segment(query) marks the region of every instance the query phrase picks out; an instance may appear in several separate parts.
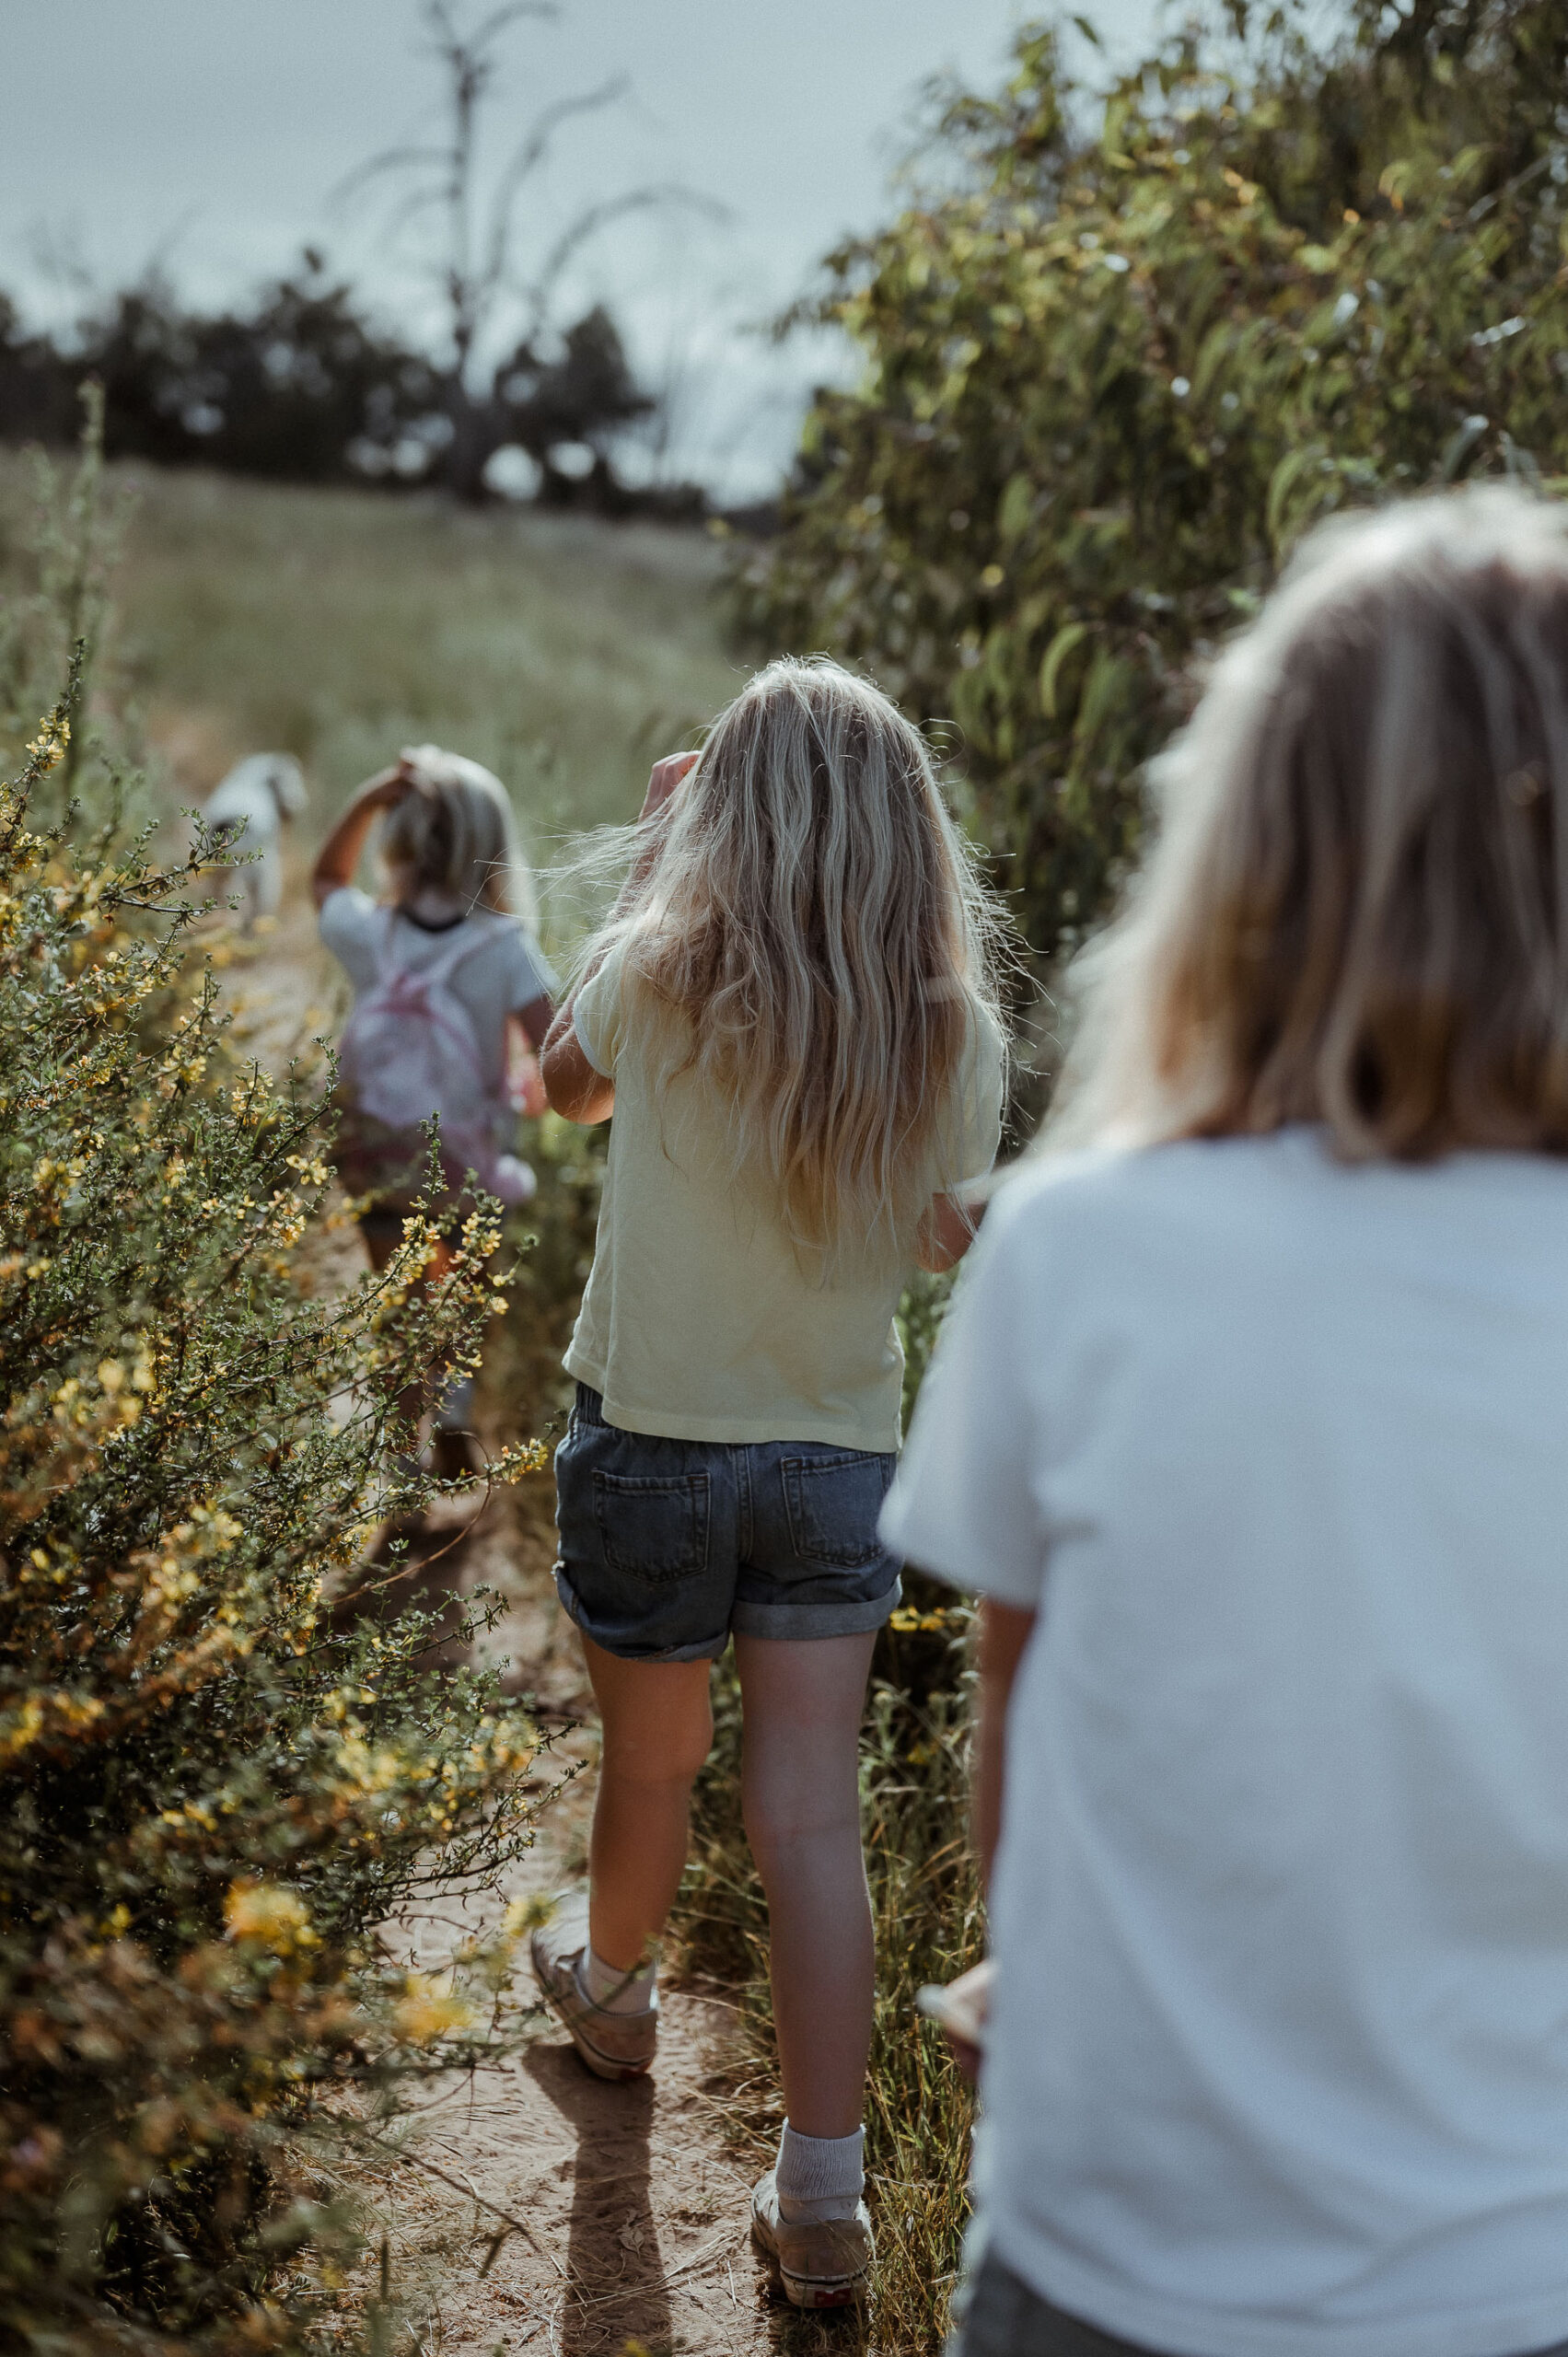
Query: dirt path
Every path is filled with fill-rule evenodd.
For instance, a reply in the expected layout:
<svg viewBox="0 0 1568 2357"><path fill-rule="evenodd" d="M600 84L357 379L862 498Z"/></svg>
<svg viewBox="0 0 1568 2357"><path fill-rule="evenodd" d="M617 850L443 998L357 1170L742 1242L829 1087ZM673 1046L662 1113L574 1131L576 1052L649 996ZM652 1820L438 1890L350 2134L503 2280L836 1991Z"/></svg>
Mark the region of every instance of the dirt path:
<svg viewBox="0 0 1568 2357"><path fill-rule="evenodd" d="M563 2357L607 2357L640 2341L648 2352L729 2352L738 2357L774 2347L764 2280L747 2241L749 2180L726 2150L717 2089L734 2014L717 1991L680 1986L663 1991L659 2062L648 2081L622 2086L595 2080L554 2026L544 2023L522 2059L453 2084L424 2111L412 2150L417 2157L375 2187L400 2274L430 2302L441 2357L481 2357L537 2344ZM592 1788L592 1710L569 1629L548 1585L547 1502L535 1492L505 1502L468 1543L465 1583L482 1582L507 1596L512 1608L488 1644L502 1645L510 1676L552 1711L570 1713L581 1726L561 1747L586 1761L584 1772L542 1817L537 1846L496 1898L432 1911L413 1926L415 1949L435 1958L494 1917L506 1898L560 1887L581 1870ZM515 2221L487 2269L489 2247Z"/></svg>
<svg viewBox="0 0 1568 2357"><path fill-rule="evenodd" d="M520 2060L437 2087L420 2112L404 2160L367 2173L354 2188L385 2234L395 2278L429 2315L429 2357L487 2357L528 2348L558 2357L744 2357L789 2344L788 2315L772 2307L747 2233L749 2180L726 2148L718 2087L735 2015L721 1992L690 1986L664 1990L658 2064L646 2082L611 2086L587 2073L563 2034L545 2021ZM579 1653L549 1577L552 1532L548 1476L493 1500L482 1523L433 1566L431 1585L487 1586L506 1599L505 1619L483 1643L515 1690L533 1696L552 1719L575 1722L559 1756L582 1763L575 1782L542 1815L536 1846L498 1895L424 1910L406 1925L415 1956L437 1963L520 1894L558 1889L582 1871L597 1745ZM335 987L296 877L276 929L226 970L242 1042L275 1070L334 1017ZM350 1271L359 1248L352 1234L337 1242Z"/></svg>

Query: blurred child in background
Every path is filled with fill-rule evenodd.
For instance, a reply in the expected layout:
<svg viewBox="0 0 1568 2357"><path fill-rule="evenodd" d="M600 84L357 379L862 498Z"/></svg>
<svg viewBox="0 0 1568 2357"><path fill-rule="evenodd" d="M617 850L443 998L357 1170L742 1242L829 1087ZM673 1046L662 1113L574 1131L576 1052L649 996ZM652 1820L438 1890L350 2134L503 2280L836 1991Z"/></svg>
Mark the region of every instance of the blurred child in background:
<svg viewBox="0 0 1568 2357"><path fill-rule="evenodd" d="M543 1109L535 1055L552 1023L554 979L539 946L533 881L517 846L509 801L498 780L475 762L429 745L414 749L360 788L321 850L312 878L322 939L348 972L355 1001L340 1046L341 1164L352 1191L370 1198L360 1223L373 1266L383 1268L402 1239L403 1219L424 1183L429 1144L419 1125L438 1117L443 1178L455 1193L470 1169L483 1187L509 1203L530 1199L534 1174L511 1153L517 1111ZM434 1403L435 1470L449 1479L471 1469L472 1379L463 1378ZM377 818L385 897L376 900L353 885L360 858Z"/></svg>
<svg viewBox="0 0 1568 2357"><path fill-rule="evenodd" d="M943 802L922 737L875 688L831 664L779 662L756 678L715 724L703 752L660 762L649 785L632 876L547 1043L542 1068L552 1105L572 1120L614 1120L594 1264L567 1361L578 1400L557 1459L560 1597L579 1626L604 1728L587 1894L569 1895L533 1945L539 1979L591 2070L634 2077L655 2059L657 2014L652 1945L674 1899L686 1856L689 1793L711 1745L710 1666L732 1637L744 1701L744 1822L768 1898L774 2014L787 2113L776 2163L753 2193L753 2229L795 2304L827 2307L854 2298L871 2261L861 2120L873 2002L873 1939L858 1818L857 1738L876 1631L898 1603L899 1568L875 1527L899 1447L901 1360L892 1317L910 1269L948 1265L970 1240L962 1187L990 1167L997 1142L1005 1061L991 957L997 924Z"/></svg>
<svg viewBox="0 0 1568 2357"><path fill-rule="evenodd" d="M1164 829L1131 909L1088 959L1085 1019L1053 1130L1056 1147L1003 1188L941 1341L883 1528L889 1545L983 1596L977 1827L992 1878L993 1960L977 2175L978 2259L962 2357L1145 2350L1197 2357L1491 2357L1568 2346L1568 521L1562 508L1493 489L1399 506L1319 532L1253 629L1223 657L1191 726L1163 764Z"/></svg>

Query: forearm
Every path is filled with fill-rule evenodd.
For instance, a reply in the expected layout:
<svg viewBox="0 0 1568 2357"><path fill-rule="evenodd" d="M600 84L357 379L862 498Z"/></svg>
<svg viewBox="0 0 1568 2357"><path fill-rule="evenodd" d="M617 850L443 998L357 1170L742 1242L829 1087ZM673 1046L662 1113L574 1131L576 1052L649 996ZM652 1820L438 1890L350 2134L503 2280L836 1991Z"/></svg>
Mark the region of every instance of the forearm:
<svg viewBox="0 0 1568 2357"><path fill-rule="evenodd" d="M576 1032L574 1013L576 993L575 990L556 1013L540 1053L540 1074L551 1109L564 1119L581 1125L594 1125L610 1117L614 1100L613 1083L590 1063Z"/></svg>
<svg viewBox="0 0 1568 2357"><path fill-rule="evenodd" d="M987 1599L981 1602L979 1645L980 1708L972 1757L971 1787L971 1829L985 1885L989 1888L1002 1823L1005 1795L1005 1730L1008 1707L1018 1665L1035 1624L1035 1612Z"/></svg>
<svg viewBox="0 0 1568 2357"><path fill-rule="evenodd" d="M321 907L332 892L353 883L372 826L392 799L394 790L402 791L401 767L381 773L360 789L329 835L319 854L312 875L312 888L317 908Z"/></svg>
<svg viewBox="0 0 1568 2357"><path fill-rule="evenodd" d="M312 876L312 887L317 907L321 907L332 892L353 883L376 813L374 809L353 805L331 832L318 857Z"/></svg>

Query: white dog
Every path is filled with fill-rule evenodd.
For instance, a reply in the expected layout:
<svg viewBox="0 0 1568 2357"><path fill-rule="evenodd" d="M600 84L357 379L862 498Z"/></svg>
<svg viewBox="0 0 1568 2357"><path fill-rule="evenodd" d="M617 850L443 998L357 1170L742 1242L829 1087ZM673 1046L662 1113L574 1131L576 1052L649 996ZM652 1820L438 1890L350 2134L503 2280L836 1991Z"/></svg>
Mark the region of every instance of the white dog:
<svg viewBox="0 0 1568 2357"><path fill-rule="evenodd" d="M220 899L240 894L244 926L249 930L259 917L275 915L282 895L283 867L279 838L283 820L298 816L308 805L308 795L300 766L291 756L279 753L258 753L240 761L218 784L205 805L203 816L215 850L226 849L250 856L244 865L226 868L215 865L214 880Z"/></svg>

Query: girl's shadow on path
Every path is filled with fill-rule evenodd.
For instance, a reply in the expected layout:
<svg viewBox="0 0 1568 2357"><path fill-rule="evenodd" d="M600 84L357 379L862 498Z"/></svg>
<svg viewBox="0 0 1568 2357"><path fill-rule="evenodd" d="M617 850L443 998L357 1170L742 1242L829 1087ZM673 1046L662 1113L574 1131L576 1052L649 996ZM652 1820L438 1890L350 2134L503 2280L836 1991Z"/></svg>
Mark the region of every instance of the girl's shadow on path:
<svg viewBox="0 0 1568 2357"><path fill-rule="evenodd" d="M652 2079L618 2084L598 2081L586 2071L570 2046L540 2043L531 2047L523 2066L575 2131L577 2142L566 2264L568 2280L560 2328L560 2357L619 2357L628 2340L640 2340L657 2357L672 2346L672 2312L650 2192L650 2138L656 2091Z"/></svg>

